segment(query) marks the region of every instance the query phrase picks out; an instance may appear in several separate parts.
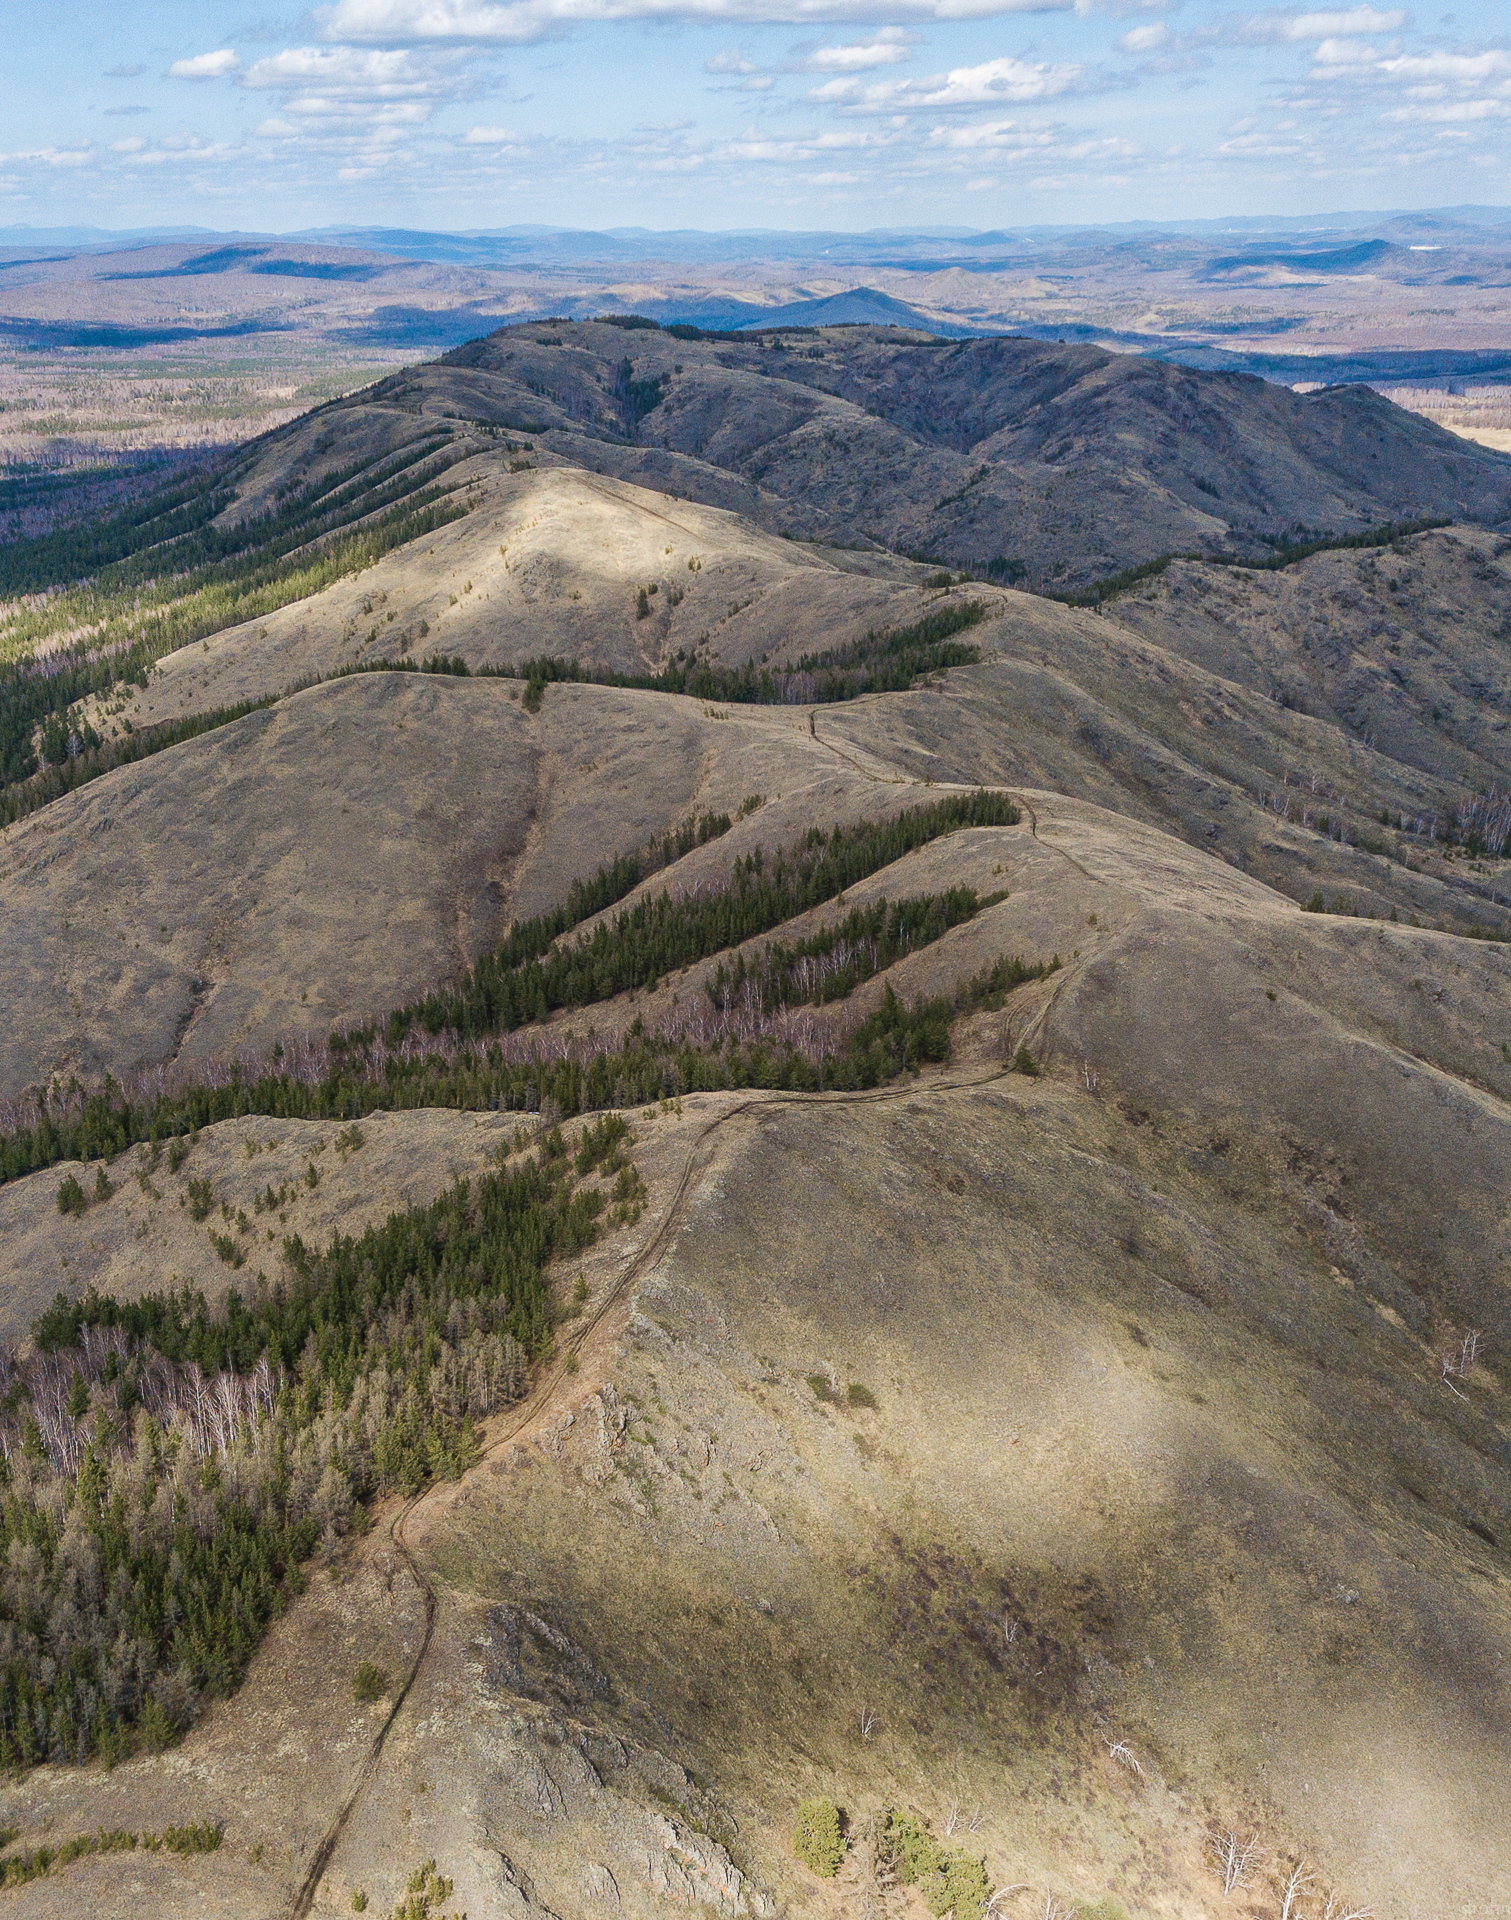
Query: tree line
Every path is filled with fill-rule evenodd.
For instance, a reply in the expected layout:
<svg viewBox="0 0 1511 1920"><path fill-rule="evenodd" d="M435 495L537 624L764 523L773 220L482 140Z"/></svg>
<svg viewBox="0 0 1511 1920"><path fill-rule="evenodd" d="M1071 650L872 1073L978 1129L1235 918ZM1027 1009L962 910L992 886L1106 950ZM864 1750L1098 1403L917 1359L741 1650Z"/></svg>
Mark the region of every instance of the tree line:
<svg viewBox="0 0 1511 1920"><path fill-rule="evenodd" d="M352 1120L374 1111L432 1106L533 1110L549 1100L564 1114L634 1104L668 1094L736 1084L778 1085L869 1084L848 1052L820 1064L775 1035L730 1036L720 1050L634 1032L621 1048L511 1059L489 1039L558 1004L584 1005L769 930L942 835L971 827L1018 824L1020 811L1005 795L980 790L907 811L886 822L812 830L795 853L768 860L759 849L737 861L730 885L706 896L677 900L664 893L600 924L588 941L554 948L562 933L639 880L639 857L622 857L570 891L563 909L517 925L452 994L427 996L384 1023L332 1036L328 1068L315 1080L292 1071L281 1046L252 1073L236 1062L225 1081L130 1097L111 1077L96 1091L69 1089L39 1097L35 1120L0 1133L0 1180L12 1180L59 1161L110 1158L137 1142L169 1140L218 1121L247 1114ZM459 1044L432 1051L405 1045L415 1027L423 1033L449 1030Z"/></svg>
<svg viewBox="0 0 1511 1920"><path fill-rule="evenodd" d="M824 704L848 701L866 692L906 691L921 677L947 668L980 663L979 648L952 638L987 618L987 607L968 600L939 607L904 628L871 630L854 642L801 657L789 667L774 669L751 662L734 669L680 654L657 674L624 674L551 655L528 659L514 666L514 676L526 680L525 706L537 710L546 684L583 683L689 696L727 703L760 704Z"/></svg>
<svg viewBox="0 0 1511 1920"><path fill-rule="evenodd" d="M550 1342L546 1263L592 1242L612 1189L584 1178L625 1171L626 1122L613 1114L584 1129L573 1154L557 1126L534 1154L316 1254L295 1237L285 1243L284 1277L212 1312L202 1294L168 1293L123 1303L94 1292L75 1302L60 1297L34 1326L35 1357L0 1356L9 1380L0 1421L0 1545L8 1575L0 1591L0 1767L76 1761L167 1744L207 1700L233 1691L270 1620L301 1587L300 1563L352 1524L365 1497L461 1472L477 1456L473 1421L522 1392L527 1362Z"/></svg>
<svg viewBox="0 0 1511 1920"><path fill-rule="evenodd" d="M585 941L525 948L543 939L544 927L529 922L495 954L480 959L456 989L431 993L388 1016L388 1039L395 1044L417 1023L433 1034L449 1028L464 1037L514 1029L559 1009L585 1006L631 988L650 988L668 974L759 935L820 904L941 835L971 827L1018 824L1020 810L1003 794L979 790L899 814L889 821L811 830L792 856L780 851L770 860L760 848L735 860L728 884L704 896L675 898L665 891L598 925Z"/></svg>
<svg viewBox="0 0 1511 1920"><path fill-rule="evenodd" d="M758 1008L828 1002L846 998L857 986L915 950L939 940L948 930L973 918L978 911L1007 897L1003 891L981 899L972 888L956 887L939 894L923 895L892 903L884 899L855 910L840 923L799 941L771 944L752 956L739 955L732 968L721 963L707 984L708 996L719 1006L749 1005Z"/></svg>
<svg viewBox="0 0 1511 1920"><path fill-rule="evenodd" d="M82 699L125 683L145 687L149 668L164 654L233 624L261 616L375 563L384 554L462 516L467 510L433 478L418 487L407 468L372 489L361 480L329 497L319 488L265 517L266 539L250 540L249 524L217 536L237 543L229 557L214 555L173 572L171 544L105 570L93 587L71 591L12 621L6 637L10 648L32 643L57 627L91 629L87 642L44 661L14 660L0 670L0 785L27 778L38 769L32 738L37 727ZM193 537L209 540L212 529L197 529Z"/></svg>

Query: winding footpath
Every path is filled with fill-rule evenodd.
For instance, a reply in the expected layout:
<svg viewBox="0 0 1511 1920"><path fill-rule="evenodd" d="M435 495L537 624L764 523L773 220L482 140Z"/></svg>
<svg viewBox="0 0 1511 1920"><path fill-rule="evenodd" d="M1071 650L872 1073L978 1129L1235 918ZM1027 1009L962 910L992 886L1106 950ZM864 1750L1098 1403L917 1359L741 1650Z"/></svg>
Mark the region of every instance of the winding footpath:
<svg viewBox="0 0 1511 1920"><path fill-rule="evenodd" d="M938 1092L966 1091L987 1086L1005 1077L1011 1069L1005 1065L971 1078L921 1080L874 1090L812 1094L775 1093L750 1096L708 1120L693 1141L675 1191L654 1234L628 1264L588 1318L575 1331L558 1362L498 1427L478 1462L480 1466L542 1417L568 1376L572 1360L637 1279L652 1269L664 1254L687 1211L695 1186L712 1156L703 1152L712 1137L732 1122L754 1113L802 1105L867 1105ZM350 1792L315 1851L289 1912L291 1920L305 1920L312 1913L317 1892L350 1820L380 1764L385 1744L419 1677L431 1647L438 1610L437 1592L405 1542L405 1526L418 1507L441 1485L434 1483L397 1509L388 1526L389 1540L424 1598L424 1626L416 1656L388 1714L378 1730Z"/></svg>

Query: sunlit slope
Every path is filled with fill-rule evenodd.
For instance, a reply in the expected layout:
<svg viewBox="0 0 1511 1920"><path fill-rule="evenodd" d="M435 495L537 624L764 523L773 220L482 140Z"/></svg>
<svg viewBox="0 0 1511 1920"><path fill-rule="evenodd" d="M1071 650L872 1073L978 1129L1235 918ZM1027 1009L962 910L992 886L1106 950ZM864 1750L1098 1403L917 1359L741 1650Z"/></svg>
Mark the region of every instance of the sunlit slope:
<svg viewBox="0 0 1511 1920"><path fill-rule="evenodd" d="M1261 1910L1294 1857L1389 1920L1447 1910L1489 1920L1506 1900L1511 1838L1499 1782L1511 1637L1505 1562L1511 1479L1495 1415L1503 1375L1478 1368L1456 1400L1438 1376L1449 1302L1418 1336L1336 1240L1297 1140L1250 1125L1253 1081L1309 1037L1287 995L1270 1035L1233 1021L1246 1072L1190 1098L1171 1021L1131 1004L1123 1053L1072 1054L1071 998L1127 948L1139 884L1164 871L1167 956L1200 937L1214 1004L1266 928L1257 888L1206 886L1193 857L1144 835L1126 850L1131 885L1087 881L1105 826L1084 808L1005 842L1020 936L1079 923L1106 946L1070 966L1050 1012L1038 987L964 1031L951 1069L883 1099L700 1098L634 1117L650 1211L559 1276L564 1305L582 1273L591 1310L664 1218L671 1238L523 1431L462 1483L421 1503L405 1537L440 1599L433 1647L330 1863L322 1899L334 1911L362 1888L381 1911L419 1859L434 1855L471 1911L589 1920L609 1875L625 1913L649 1916L690 1895L715 1913L840 1914L864 1896L857 1857L829 1889L795 1866L788 1841L799 1798L833 1794L858 1832L877 1807L909 1806L988 1862L990 1880L1171 1919L1221 1910L1207 1836L1214 1823L1259 1831L1266 1856L1249 1893ZM160 1908L251 1916L287 1902L362 1763L371 1729L350 1708L350 1671L364 1657L402 1674L418 1643L419 1597L381 1530L311 1586L256 1660L248 1684L165 1759L47 1776L47 1812L60 1833L216 1813L229 1843L205 1862L131 1865ZM383 1121L343 1165L329 1143L316 1205L354 1191L420 1194L475 1160L456 1123L409 1114ZM23 1914L128 1913L122 1882L87 1863L12 1896ZM247 1138L272 1133L271 1167L318 1144L272 1123L238 1122L200 1136L198 1165L234 1201ZM1400 1221L1342 1151L1328 1170L1364 1242L1387 1243ZM1319 937L1309 952L1317 999L1338 1006L1354 957ZM1008 1029L1041 1049L1043 1075L996 1077ZM1382 1118L1349 1077L1336 1080L1333 1121L1357 1128ZM51 1247L84 1282L88 1243L51 1210ZM35 1779L7 1790L7 1815L32 1832L40 1815ZM1402 1240L1401 1272L1425 1293L1437 1260ZM1150 1099L1125 1076L1133 1053L1166 1085ZM1190 972L1171 966L1171 1002L1192 1003ZM36 1251L50 1235L38 1193Z"/></svg>
<svg viewBox="0 0 1511 1920"><path fill-rule="evenodd" d="M1063 963L1049 981L1016 992L999 1039L1002 1054L1022 1044L1071 1080L1106 1085L1135 1126L1167 1119L1206 1141L1205 1169L1221 1184L1240 1161L1287 1193L1298 1230L1421 1334L1442 1314L1511 1336L1503 1194L1510 1154L1511 1065L1498 1038L1511 1027L1511 967L1503 947L1395 924L1306 914L1282 894L1158 829L1062 796L1021 788L1022 824L947 834L769 935L668 974L657 985L553 1016L556 1030L591 1028L610 1047L638 1020L655 1030L708 1006L719 966L757 960L768 940L801 940L873 901L909 899L965 887L1003 898L858 989L853 1009L864 1014L889 987L906 1000L954 992L1005 956ZM159 1038L145 1020L79 1023L35 962L25 1024L12 1043L12 1090L39 1078L49 1045L60 1072L82 1032L114 1069L223 1056L378 1013L462 968L424 918L414 870L426 859L437 890L459 882L435 839L374 858L375 874L409 873L408 892L343 901L333 849L323 869L279 906L257 902L279 865L244 873L245 908L227 879L198 930L219 930L224 946L198 976L155 963L189 1018L182 1036ZM689 793L707 750L691 703L680 703L681 730L655 729L649 696L623 696L569 736L575 754L596 746L623 824L616 844L598 789L571 781L549 730L541 757L554 766L517 853L500 867L493 912L534 913L559 898L581 844L628 852L693 807L724 805L744 780L784 775L755 814L642 884L639 894L702 894L725 883L736 857L798 843L807 822L884 818L943 791L869 778L866 763L840 763L804 732L722 722L721 780ZM50 937L75 959L74 993L88 964L145 967L101 910L87 946L72 926ZM437 925L457 931L478 884L471 872L466 893L443 898ZM56 1229L76 1241L74 1270L98 1237L93 1215ZM227 1284L204 1242L196 1276L213 1296ZM59 1175L23 1182L45 1216ZM133 1194L123 1205L133 1231L154 1207ZM122 1008L154 1003L137 987L116 992ZM260 787L240 797L248 811L269 806ZM605 697L593 689L569 690L585 706ZM20 1235L13 1248L25 1268L31 1240ZM679 766L685 796L668 805Z"/></svg>
<svg viewBox="0 0 1511 1920"><path fill-rule="evenodd" d="M512 921L558 905L570 882L660 836L691 814L734 813L753 792L777 802L763 817L762 838L775 851L819 821L900 810L904 790L876 784L813 738L797 711L752 709L728 718L694 701L584 687L553 688L540 715L527 714L509 682L376 673L330 682L94 782L11 828L0 853L1 934L12 1015L0 1043L5 1093L57 1074L98 1075L260 1046L389 1008L461 973Z"/></svg>
<svg viewBox="0 0 1511 1920"><path fill-rule="evenodd" d="M931 686L818 708L734 706L591 686L554 686L531 715L515 681L383 673L338 678L98 780L9 829L0 858L0 895L18 1019L2 1043L10 1092L57 1071L100 1072L212 1056L379 1011L453 978L517 919L555 905L569 883L693 813L734 813L752 793L773 802L723 847L790 845L816 822L899 811L919 781L1053 788L1174 833L1291 897L1439 926L1502 929L1510 920L1495 867L1449 860L1418 837L1377 821L1446 811L1457 792L1450 779L1389 757L1099 617L1004 593L970 635L985 657ZM231 684L199 692L218 699L247 685L237 672L277 679L280 659L256 633L187 654L144 698L188 695L224 645Z"/></svg>
<svg viewBox="0 0 1511 1920"><path fill-rule="evenodd" d="M503 457L481 455L450 472L470 505L467 515L311 596L162 658L144 691L127 686L89 708L103 731L128 719L136 727L282 692L302 680L366 662L445 654L478 669L550 654L623 673L657 672L678 652L733 666L779 653L790 659L860 639L873 627L907 625L933 604L917 585L925 570L889 556L814 550L786 541L734 515L567 466L542 466L511 474Z"/></svg>
<svg viewBox="0 0 1511 1920"><path fill-rule="evenodd" d="M793 1913L840 1913L864 1891L856 1862L834 1899L792 1862L788 1834L801 1797L832 1793L858 1828L876 1806L913 1807L987 1861L990 1881L1087 1901L1111 1891L1140 1916L1220 1911L1206 1835L1217 1822L1260 1833L1265 1857L1249 1896L1263 1906L1295 1857L1382 1914L1497 1911L1511 1848L1497 1766L1509 1729L1500 1669L1511 1646L1501 1555L1481 1535L1504 1525L1505 1467L1482 1461L1490 1380L1475 1382L1473 1412L1446 1411L1434 1361L1272 1209L1246 1157L1214 1180L1205 1135L1131 1127L1112 1099L1065 1078L844 1109L757 1109L713 1139L681 1234L583 1383L493 1477L426 1512L424 1541L458 1591L455 1634L483 1674L431 1685L338 1863L338 1885L398 1853L389 1840L413 1773L458 1781L420 1813L425 1850L458 1858L471 1901L500 1898L494 1849L530 1877L542 1909L590 1912L573 1862L605 1861L634 1913L655 1910L626 1831L552 1750L559 1729L656 1729L689 1776L665 1808L676 1820L739 1839L736 1858ZM524 1639L524 1683L542 1703L504 1734L506 1764L493 1768L499 1605L546 1620L610 1680L605 1703L553 1683L542 1640ZM535 1762L560 1786L544 1822L515 1783ZM1123 1740L1140 1772L1109 1755Z"/></svg>

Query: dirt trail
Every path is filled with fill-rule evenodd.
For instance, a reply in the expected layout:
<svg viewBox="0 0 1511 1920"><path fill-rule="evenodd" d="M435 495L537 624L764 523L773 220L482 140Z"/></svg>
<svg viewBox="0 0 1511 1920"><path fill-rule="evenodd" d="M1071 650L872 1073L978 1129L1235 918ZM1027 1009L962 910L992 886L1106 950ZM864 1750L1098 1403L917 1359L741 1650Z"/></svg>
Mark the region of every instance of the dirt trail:
<svg viewBox="0 0 1511 1920"><path fill-rule="evenodd" d="M874 1104L924 1093L964 1091L992 1084L1011 1070L1005 1065L972 1077L922 1079L874 1090L812 1094L774 1093L750 1096L709 1120L700 1130L688 1152L679 1182L657 1229L568 1342L558 1363L501 1424L478 1460L480 1466L542 1417L570 1372L571 1361L637 1278L650 1270L661 1257L683 1217L698 1177L706 1170L709 1157L703 1151L713 1134L748 1114L801 1104L828 1105ZM290 1910L290 1920L306 1920L313 1910L315 1897L344 1832L378 1768L386 1741L419 1677L431 1646L439 1602L434 1588L405 1542L404 1529L413 1512L438 1490L440 1483L434 1483L398 1509L389 1524L389 1537L424 1597L425 1625L415 1659L365 1759L355 1784L316 1851Z"/></svg>

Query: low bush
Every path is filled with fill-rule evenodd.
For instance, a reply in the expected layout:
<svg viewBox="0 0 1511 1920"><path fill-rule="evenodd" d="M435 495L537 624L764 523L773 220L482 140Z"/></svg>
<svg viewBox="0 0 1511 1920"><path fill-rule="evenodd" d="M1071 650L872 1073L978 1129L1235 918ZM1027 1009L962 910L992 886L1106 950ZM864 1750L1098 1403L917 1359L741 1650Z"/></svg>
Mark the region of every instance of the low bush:
<svg viewBox="0 0 1511 1920"><path fill-rule="evenodd" d="M983 1860L943 1847L917 1818L893 1810L888 1813L881 1829L880 1854L902 1885L916 1885L930 1912L937 1916L953 1913L954 1920L984 1920L992 1890Z"/></svg>
<svg viewBox="0 0 1511 1920"><path fill-rule="evenodd" d="M364 1661L357 1667L353 1681L353 1692L355 1701L360 1704L371 1704L383 1698L387 1691L388 1683L386 1673L371 1661Z"/></svg>
<svg viewBox="0 0 1511 1920"><path fill-rule="evenodd" d="M845 1850L839 1810L833 1801L826 1798L814 1798L802 1802L799 1807L793 1842L794 1851L798 1859L820 1877L834 1878L843 1862Z"/></svg>
<svg viewBox="0 0 1511 1920"><path fill-rule="evenodd" d="M209 1821L178 1827L169 1827L160 1833L136 1832L123 1829L102 1829L92 1834L78 1835L55 1847L44 1847L0 1860L0 1890L22 1886L85 1857L141 1850L155 1852L164 1850L179 1854L197 1854L217 1851L223 1843L223 1830L218 1824Z"/></svg>

